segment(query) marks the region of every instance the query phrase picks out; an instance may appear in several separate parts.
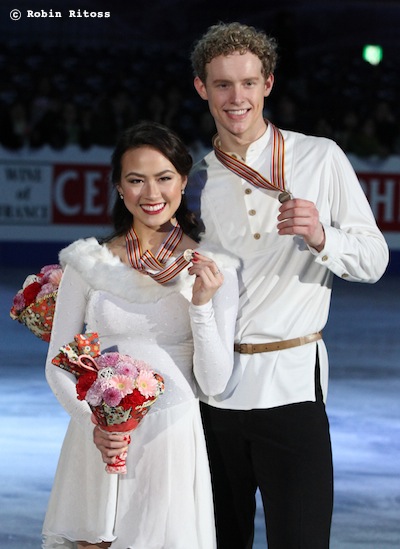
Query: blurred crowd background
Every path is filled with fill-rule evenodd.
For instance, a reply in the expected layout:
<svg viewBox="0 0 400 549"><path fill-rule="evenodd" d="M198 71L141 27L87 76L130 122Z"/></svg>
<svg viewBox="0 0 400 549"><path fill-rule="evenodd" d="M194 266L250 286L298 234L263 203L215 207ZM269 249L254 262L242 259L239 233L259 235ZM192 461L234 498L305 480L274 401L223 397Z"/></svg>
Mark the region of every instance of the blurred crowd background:
<svg viewBox="0 0 400 549"><path fill-rule="evenodd" d="M76 7L76 2L56 6L50 2L20 2L21 21L10 21L7 10L12 4L5 0L2 10L0 52L0 145L9 150L36 149L47 145L58 151L71 144L86 150L94 145L112 147L121 130L141 119L157 120L175 129L198 157L209 147L215 128L206 105L197 95L192 84L193 78L189 58L193 43L212 23L237 20L261 28L278 39L279 57L274 89L266 104L265 115L280 127L333 138L347 152L362 157L384 157L400 153L400 116L399 39L396 32L400 11L398 1L303 1L261 2L248 1L241 9L195 0L156 1L151 4L138 0L131 5L114 1L111 6L102 1L78 3L81 8L98 11L110 11L110 18L70 19L67 8ZM377 66L362 59L362 46L369 43L383 45L383 59ZM23 15L27 9L62 10L63 18L28 18Z"/></svg>

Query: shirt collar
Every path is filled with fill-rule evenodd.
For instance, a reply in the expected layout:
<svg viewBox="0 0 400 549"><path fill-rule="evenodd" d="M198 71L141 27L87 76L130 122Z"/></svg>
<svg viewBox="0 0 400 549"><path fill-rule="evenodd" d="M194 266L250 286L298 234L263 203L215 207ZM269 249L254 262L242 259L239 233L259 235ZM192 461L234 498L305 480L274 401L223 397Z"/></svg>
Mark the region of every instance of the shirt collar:
<svg viewBox="0 0 400 549"><path fill-rule="evenodd" d="M261 137L249 145L246 154L246 158L244 159L237 154L233 152L225 151L230 155L239 160L243 162L251 162L258 158L268 145L270 141L271 135L271 128L269 122L266 129L266 130ZM220 148L221 144L220 139L217 134L214 138L214 145Z"/></svg>
<svg viewBox="0 0 400 549"><path fill-rule="evenodd" d="M246 160L249 164L255 160L259 157L261 153L263 153L270 142L271 136L271 127L269 122L267 128L262 136L252 143L249 146L246 153L246 157L245 162Z"/></svg>

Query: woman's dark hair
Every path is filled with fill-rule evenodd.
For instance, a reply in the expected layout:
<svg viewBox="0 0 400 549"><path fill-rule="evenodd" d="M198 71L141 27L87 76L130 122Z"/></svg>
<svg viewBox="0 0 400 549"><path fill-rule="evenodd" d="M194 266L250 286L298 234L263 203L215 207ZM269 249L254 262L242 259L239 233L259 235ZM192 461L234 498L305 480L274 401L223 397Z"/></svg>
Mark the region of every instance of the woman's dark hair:
<svg viewBox="0 0 400 549"><path fill-rule="evenodd" d="M122 157L129 150L145 146L150 146L157 150L169 160L181 176L188 176L193 163L192 158L183 142L175 132L163 125L152 121L142 121L124 131L118 140L111 159L111 179L115 188L121 181ZM114 227L114 233L105 240L108 241L115 237L127 233L132 226L133 217L117 193L111 217ZM185 196L183 196L175 215L178 222L185 234L199 242L200 229L194 215L187 207Z"/></svg>

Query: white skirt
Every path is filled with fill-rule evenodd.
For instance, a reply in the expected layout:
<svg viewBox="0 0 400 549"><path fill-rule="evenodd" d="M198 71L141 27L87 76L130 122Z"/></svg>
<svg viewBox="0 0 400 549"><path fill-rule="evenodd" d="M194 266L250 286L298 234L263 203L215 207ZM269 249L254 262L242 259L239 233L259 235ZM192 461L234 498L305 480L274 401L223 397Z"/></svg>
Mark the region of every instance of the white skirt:
<svg viewBox="0 0 400 549"><path fill-rule="evenodd" d="M111 549L212 549L216 547L213 507L209 468L198 400L194 399L172 407L155 411L151 410L131 435L131 443L128 451L126 475L107 474L100 453L92 441L81 428L71 421L63 444L43 528L43 549L76 548L75 541L97 543L104 541L111 542Z"/></svg>

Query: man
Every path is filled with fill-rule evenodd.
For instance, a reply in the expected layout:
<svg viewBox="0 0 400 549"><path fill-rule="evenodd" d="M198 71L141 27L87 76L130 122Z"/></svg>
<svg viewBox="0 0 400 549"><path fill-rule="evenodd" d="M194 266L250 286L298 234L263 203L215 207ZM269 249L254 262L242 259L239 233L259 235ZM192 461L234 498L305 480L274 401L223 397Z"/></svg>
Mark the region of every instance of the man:
<svg viewBox="0 0 400 549"><path fill-rule="evenodd" d="M234 374L223 394L213 398L202 397L202 410L212 472L219 549L251 549L253 539L256 489L260 488L265 514L269 549L324 549L329 547L333 494L332 457L328 422L325 409L328 381L328 359L321 332L327 321L333 275L352 281L374 283L384 274L388 259L388 249L349 161L337 145L330 140L277 129L263 117L264 101L273 88L277 43L262 32L238 23L213 25L193 48L192 62L195 73L194 85L201 98L207 101L218 132L213 141L214 150L196 166L188 186L189 202L200 214L205 227L204 240L239 256L240 303L236 329Z"/></svg>

